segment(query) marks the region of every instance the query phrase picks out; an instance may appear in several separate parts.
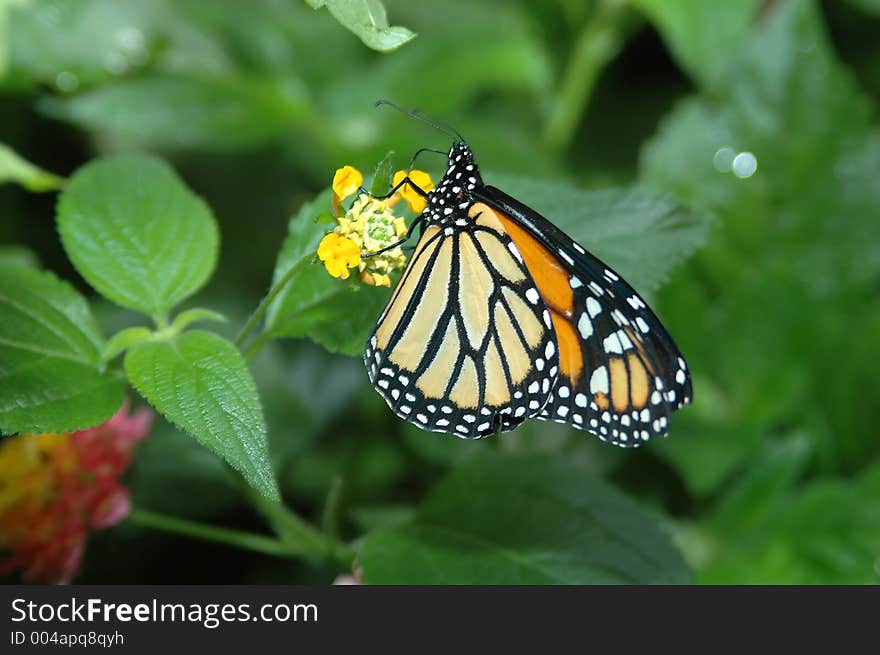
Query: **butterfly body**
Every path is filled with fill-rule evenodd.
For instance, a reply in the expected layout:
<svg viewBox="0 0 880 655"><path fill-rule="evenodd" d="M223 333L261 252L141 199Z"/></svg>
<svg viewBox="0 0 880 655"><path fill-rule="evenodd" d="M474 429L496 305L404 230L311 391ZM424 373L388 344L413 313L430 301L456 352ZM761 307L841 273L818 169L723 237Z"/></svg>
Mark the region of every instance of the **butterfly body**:
<svg viewBox="0 0 880 655"><path fill-rule="evenodd" d="M691 381L684 359L657 318L640 296L619 276L539 214L494 187L484 185L469 146L457 141L449 151L447 172L427 198L422 235L410 261L365 347L365 362L371 382L397 415L425 429L474 439L513 429L529 417L566 423L621 446L636 446L654 436L667 434L669 414L692 399Z"/></svg>

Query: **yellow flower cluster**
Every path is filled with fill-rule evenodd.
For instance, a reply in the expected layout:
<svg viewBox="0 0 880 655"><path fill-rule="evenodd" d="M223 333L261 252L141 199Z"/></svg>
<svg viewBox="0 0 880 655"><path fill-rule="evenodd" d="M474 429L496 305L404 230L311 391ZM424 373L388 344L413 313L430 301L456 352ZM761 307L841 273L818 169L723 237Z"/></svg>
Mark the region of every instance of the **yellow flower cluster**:
<svg viewBox="0 0 880 655"><path fill-rule="evenodd" d="M407 227L403 217L395 215L393 208L403 198L412 212L421 213L425 206L425 199L408 184L404 184L392 197L382 200L374 198L365 193L359 194L348 210L342 213L342 202L359 191L363 184L363 176L355 167L345 166L336 171L333 180L333 209L338 223L335 229L324 237L318 247L317 254L330 275L343 279L349 279L349 269L357 268L362 282L375 286L390 286L390 273L403 268L407 257L399 246L377 255L362 257L362 253L374 253L393 244L406 234ZM422 171L411 171L409 178L424 191L429 192L434 186L428 174ZM408 175L405 171L398 171L393 177L395 187Z"/></svg>

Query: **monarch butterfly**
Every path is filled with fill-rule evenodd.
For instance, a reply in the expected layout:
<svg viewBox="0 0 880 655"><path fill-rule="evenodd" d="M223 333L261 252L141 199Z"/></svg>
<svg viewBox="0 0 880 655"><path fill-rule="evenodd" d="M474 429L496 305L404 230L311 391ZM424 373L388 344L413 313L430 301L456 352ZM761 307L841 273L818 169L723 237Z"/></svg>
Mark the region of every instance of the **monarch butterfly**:
<svg viewBox="0 0 880 655"><path fill-rule="evenodd" d="M397 415L423 429L474 439L512 430L528 418L557 421L591 433L620 447L636 446L668 431L670 414L692 400L692 385L685 359L655 314L626 281L540 214L495 187L484 185L471 148L457 132L450 133L413 111L407 113L453 136L446 172L433 191L425 193L407 178L399 184L408 184L426 198L426 207L410 228L420 223L423 231L408 264L366 343L364 358L370 380Z"/></svg>

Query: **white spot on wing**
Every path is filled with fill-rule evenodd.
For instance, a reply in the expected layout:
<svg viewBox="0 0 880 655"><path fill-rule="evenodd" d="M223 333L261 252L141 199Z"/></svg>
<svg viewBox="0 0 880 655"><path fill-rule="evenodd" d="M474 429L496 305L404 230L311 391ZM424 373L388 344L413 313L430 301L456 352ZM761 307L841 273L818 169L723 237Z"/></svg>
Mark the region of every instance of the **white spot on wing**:
<svg viewBox="0 0 880 655"><path fill-rule="evenodd" d="M511 241L512 242L508 242L507 246L511 253L519 263L523 263L522 257L518 249L515 244Z"/></svg>
<svg viewBox="0 0 880 655"><path fill-rule="evenodd" d="M581 313L578 322L578 330L580 334L583 339L587 339L592 335L594 331L592 321L588 317L586 313Z"/></svg>
<svg viewBox="0 0 880 655"><path fill-rule="evenodd" d="M605 366L601 366L596 369L593 372L590 379L590 392L594 394L598 392L608 393L609 389L609 381L607 368Z"/></svg>
<svg viewBox="0 0 880 655"><path fill-rule="evenodd" d="M618 354L622 354L623 350L619 339L616 332L603 340L603 348L606 353Z"/></svg>

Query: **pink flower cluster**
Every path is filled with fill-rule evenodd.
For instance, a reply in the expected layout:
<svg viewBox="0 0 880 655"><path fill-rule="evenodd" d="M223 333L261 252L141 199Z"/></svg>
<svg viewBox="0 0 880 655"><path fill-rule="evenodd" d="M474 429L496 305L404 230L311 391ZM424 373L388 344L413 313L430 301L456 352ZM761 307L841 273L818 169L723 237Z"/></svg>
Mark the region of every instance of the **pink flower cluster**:
<svg viewBox="0 0 880 655"><path fill-rule="evenodd" d="M30 581L58 584L67 584L78 572L89 532L106 528L118 523L129 513L131 506L128 490L118 481L134 457L135 445L148 434L153 414L146 408L131 414L126 403L114 417L95 427L71 433L28 435L0 438L0 573L6 574L18 569Z"/></svg>

